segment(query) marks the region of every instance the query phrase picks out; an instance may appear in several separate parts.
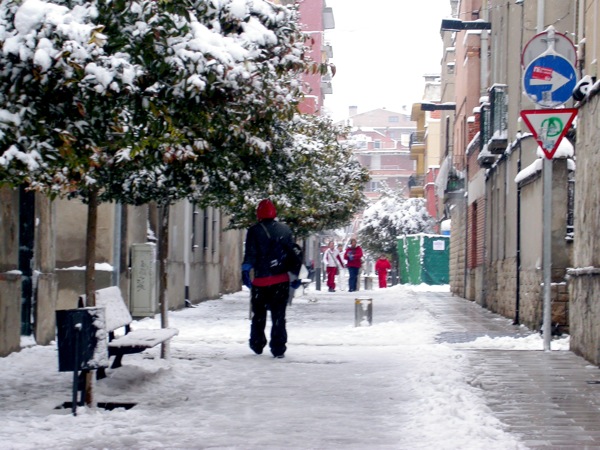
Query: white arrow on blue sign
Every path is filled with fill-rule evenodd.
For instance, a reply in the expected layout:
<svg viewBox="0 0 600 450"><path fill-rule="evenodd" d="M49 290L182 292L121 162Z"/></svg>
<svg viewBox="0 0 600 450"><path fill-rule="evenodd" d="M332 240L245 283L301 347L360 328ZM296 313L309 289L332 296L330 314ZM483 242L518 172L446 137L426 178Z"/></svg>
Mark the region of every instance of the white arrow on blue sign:
<svg viewBox="0 0 600 450"><path fill-rule="evenodd" d="M549 53L540 56L532 61L528 66L523 76L523 84L526 93L531 100L543 107L555 107L564 104L571 98L572 92L577 82L577 77L575 69L571 62L559 54L553 53Z"/></svg>

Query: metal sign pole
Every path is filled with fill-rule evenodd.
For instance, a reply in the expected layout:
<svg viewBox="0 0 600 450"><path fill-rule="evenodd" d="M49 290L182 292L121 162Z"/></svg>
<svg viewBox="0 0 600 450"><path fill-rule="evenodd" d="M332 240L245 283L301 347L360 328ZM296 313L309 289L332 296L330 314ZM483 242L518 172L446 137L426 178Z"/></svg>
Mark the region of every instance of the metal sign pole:
<svg viewBox="0 0 600 450"><path fill-rule="evenodd" d="M540 34L530 41L522 53L522 63L528 62L523 75L523 85L526 95L541 108L553 108L564 104L571 99L573 91L577 83L576 52L572 52L570 39L563 36L558 39L553 26L546 29L546 50L536 44L541 53L536 56L528 54L527 49L529 43L536 42L542 33L545 16L545 0L538 0L537 30ZM551 296L552 268L552 183L553 157L561 140L567 132L576 114L576 109L549 109L543 110L522 111L521 115L534 135L544 153L543 164L543 235L542 239L543 279L543 338L545 351L551 350L552 327ZM557 38L561 49L567 49L566 56L559 53L556 46ZM539 43L544 43L542 38Z"/></svg>
<svg viewBox="0 0 600 450"><path fill-rule="evenodd" d="M544 157L543 164L543 343L545 352L551 350L551 279L552 257L552 242L551 238L552 230L552 180L553 160Z"/></svg>

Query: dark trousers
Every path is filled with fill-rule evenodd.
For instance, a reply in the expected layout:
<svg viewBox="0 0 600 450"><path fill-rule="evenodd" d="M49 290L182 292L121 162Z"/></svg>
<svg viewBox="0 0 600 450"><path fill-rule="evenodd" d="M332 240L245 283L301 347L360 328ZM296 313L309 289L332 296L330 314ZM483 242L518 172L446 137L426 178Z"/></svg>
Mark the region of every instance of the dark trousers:
<svg viewBox="0 0 600 450"><path fill-rule="evenodd" d="M270 286L260 287L253 286L251 293L251 300L253 316L252 319L249 344L252 350L260 354L267 343L265 332L267 316L267 310L271 310L271 317L272 325L269 345L273 356L279 356L284 354L286 350L287 337L286 326L286 310L289 293L289 283L285 282Z"/></svg>
<svg viewBox="0 0 600 450"><path fill-rule="evenodd" d="M349 277L349 291L351 292L353 291L357 291L358 274L360 268L356 267L348 267Z"/></svg>

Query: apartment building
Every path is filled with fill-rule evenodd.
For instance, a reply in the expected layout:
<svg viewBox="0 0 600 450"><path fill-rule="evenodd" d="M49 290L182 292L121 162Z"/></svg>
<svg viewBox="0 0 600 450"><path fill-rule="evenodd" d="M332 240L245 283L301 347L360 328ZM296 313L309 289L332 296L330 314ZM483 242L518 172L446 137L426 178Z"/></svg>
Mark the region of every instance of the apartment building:
<svg viewBox="0 0 600 450"><path fill-rule="evenodd" d="M577 240L577 228L574 241L572 223L574 203L573 188L575 169L571 153L565 152L551 162L551 176L538 171L543 156L533 135L520 120L521 111L540 107L533 96L522 89L529 63L522 57L525 52L530 63L549 47L538 49L527 45L534 37L551 30L570 40L584 15L575 1L541 0L537 1L451 0L452 17L442 21L440 31L444 46L442 58L440 100L432 105L423 105L430 109L442 111L440 172L437 178L438 210L451 220L451 291L534 329L541 329L544 313L544 278L542 237L546 231L551 234L551 319L554 330L573 332L573 313L567 290L567 269L573 265L573 247ZM553 211L551 223L543 223L544 177L552 178L551 200ZM573 141L574 133L568 133L565 143ZM571 106L573 101L568 99L563 106Z"/></svg>
<svg viewBox="0 0 600 450"><path fill-rule="evenodd" d="M349 109L349 116L347 122L351 127L351 131L347 139L356 147L355 154L360 163L370 171L371 179L369 185L365 187L365 195L371 201L377 200L380 196L380 190L384 185L393 190L402 190L408 197L409 187L413 181L415 163L411 160L409 148L410 139L416 128L407 111L397 112L384 109L376 109L362 113L358 113L358 107L352 105Z"/></svg>

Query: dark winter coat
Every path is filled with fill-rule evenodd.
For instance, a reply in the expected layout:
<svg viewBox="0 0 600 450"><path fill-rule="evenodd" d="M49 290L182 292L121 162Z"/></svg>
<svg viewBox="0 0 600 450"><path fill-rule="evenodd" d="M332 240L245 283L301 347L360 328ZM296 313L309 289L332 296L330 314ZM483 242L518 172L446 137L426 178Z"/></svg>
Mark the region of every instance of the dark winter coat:
<svg viewBox="0 0 600 450"><path fill-rule="evenodd" d="M270 269L269 251L271 247L270 240L262 225L264 225L272 239L281 241L283 247L291 249L294 243L292 233L288 226L273 219L265 219L250 227L247 232L245 246L245 251L243 264L249 264L254 270L254 279L253 284L257 286L266 286L278 283L289 281L289 277L287 273L281 274L273 274Z"/></svg>

